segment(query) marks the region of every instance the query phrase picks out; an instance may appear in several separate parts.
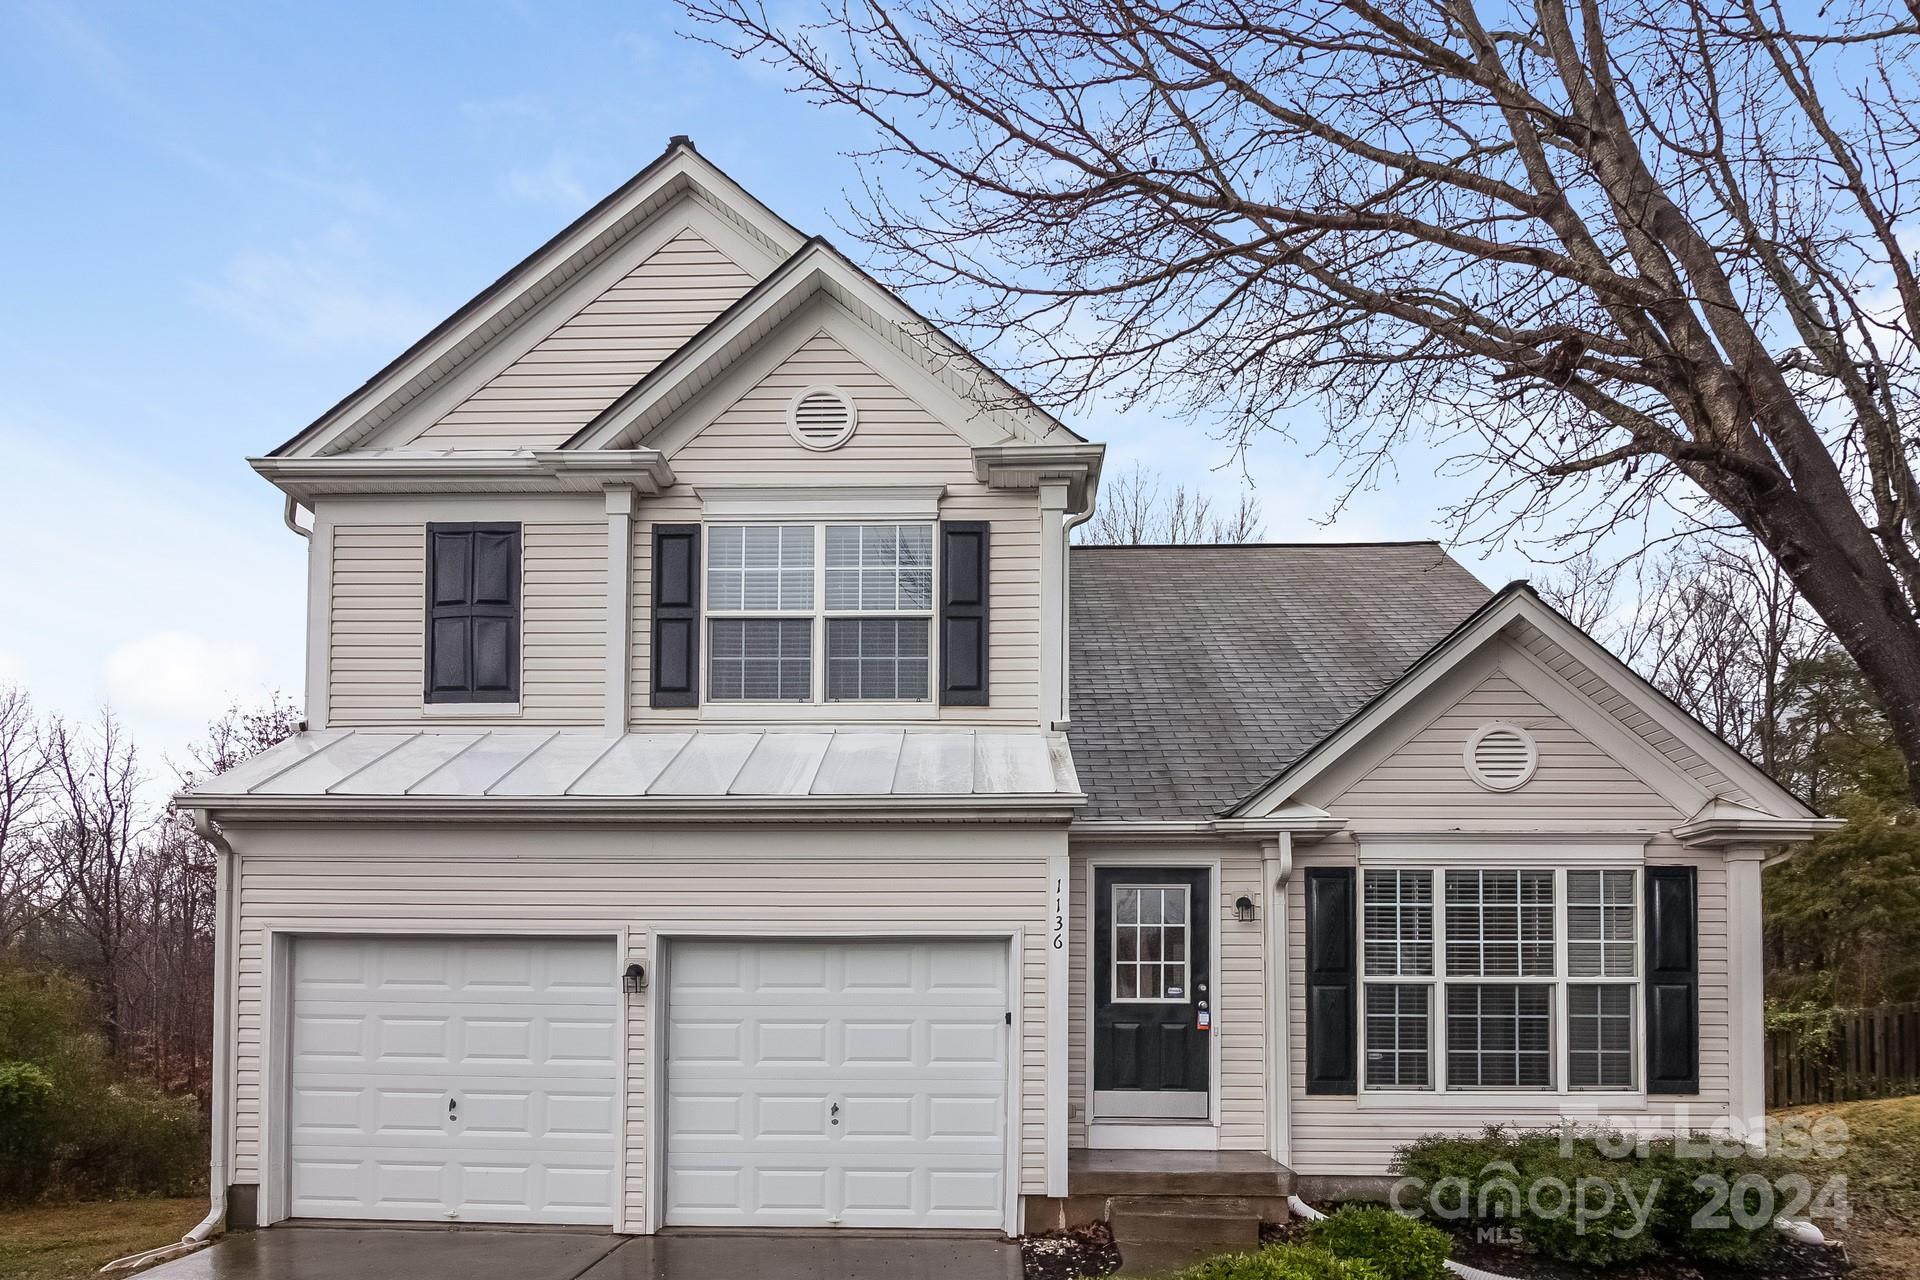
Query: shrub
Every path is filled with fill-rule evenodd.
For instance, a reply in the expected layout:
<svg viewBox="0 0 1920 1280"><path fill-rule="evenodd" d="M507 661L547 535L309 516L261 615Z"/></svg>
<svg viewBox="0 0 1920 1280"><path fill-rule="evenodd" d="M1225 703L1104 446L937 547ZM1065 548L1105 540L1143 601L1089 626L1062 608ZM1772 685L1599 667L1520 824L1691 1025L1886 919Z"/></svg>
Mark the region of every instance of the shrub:
<svg viewBox="0 0 1920 1280"><path fill-rule="evenodd" d="M1383 1280L1383 1274L1361 1260L1340 1257L1324 1249L1298 1245L1275 1245L1253 1252L1224 1255L1208 1259L1175 1273L1173 1280Z"/></svg>
<svg viewBox="0 0 1920 1280"><path fill-rule="evenodd" d="M1451 1225L1511 1224L1519 1228L1529 1248L1552 1258L1587 1266L1614 1265L1658 1253L1718 1265L1743 1266L1762 1258L1774 1245L1771 1164L1755 1155L1679 1154L1675 1140L1651 1142L1643 1153L1631 1139L1601 1130L1568 1135L1555 1131L1514 1131L1496 1127L1472 1137L1429 1137L1408 1145L1396 1156L1395 1171L1424 1180L1427 1200ZM1716 1203L1720 1187L1744 1189L1745 1201ZM1703 1151L1711 1149L1704 1134L1693 1140ZM1573 1199L1563 1207L1561 1188ZM1697 1222L1708 1208L1716 1213Z"/></svg>
<svg viewBox="0 0 1920 1280"><path fill-rule="evenodd" d="M1586 1267L1607 1267L1634 1261L1659 1252L1661 1246L1650 1224L1660 1180L1646 1162L1630 1158L1606 1159L1590 1149L1577 1149L1570 1155L1557 1154L1530 1159L1523 1169L1524 1198L1516 1221L1528 1246L1553 1258Z"/></svg>
<svg viewBox="0 0 1920 1280"><path fill-rule="evenodd" d="M1682 1158L1673 1139L1651 1144L1648 1162L1662 1182L1653 1224L1655 1234L1669 1252L1694 1260L1735 1267L1750 1265L1766 1255L1776 1242L1773 1163L1758 1155L1690 1154ZM1703 1150L1710 1139L1700 1134L1692 1143ZM1766 1184L1765 1198L1755 1193L1755 1179ZM1722 1187L1734 1193L1728 1199L1719 1195Z"/></svg>
<svg viewBox="0 0 1920 1280"><path fill-rule="evenodd" d="M0 1201L23 1201L51 1195L176 1194L191 1190L205 1177L205 1132L196 1103L135 1082L117 1080L97 1030L90 998L83 985L66 976L0 963Z"/></svg>
<svg viewBox="0 0 1920 1280"><path fill-rule="evenodd" d="M1353 1205L1308 1225L1306 1234L1310 1243L1339 1257L1365 1261L1385 1280L1445 1280L1449 1273L1444 1264L1452 1244L1446 1233L1387 1208Z"/></svg>
<svg viewBox="0 0 1920 1280"><path fill-rule="evenodd" d="M1391 1167L1395 1172L1424 1183L1423 1195L1447 1210L1448 1220L1462 1225L1486 1223L1513 1223L1524 1196L1523 1168L1532 1161L1556 1153L1561 1137L1556 1131L1520 1131L1493 1125L1474 1137L1430 1136L1400 1148Z"/></svg>

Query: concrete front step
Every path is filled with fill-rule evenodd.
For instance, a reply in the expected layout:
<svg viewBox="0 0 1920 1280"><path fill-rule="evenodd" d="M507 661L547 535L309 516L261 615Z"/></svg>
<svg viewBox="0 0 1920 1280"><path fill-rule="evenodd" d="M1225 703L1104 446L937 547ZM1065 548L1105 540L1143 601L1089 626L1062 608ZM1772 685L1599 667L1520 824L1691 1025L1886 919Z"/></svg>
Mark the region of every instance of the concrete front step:
<svg viewBox="0 0 1920 1280"><path fill-rule="evenodd" d="M1241 1247L1222 1247L1207 1243L1161 1243L1140 1243L1120 1246L1121 1259L1117 1274L1123 1276L1154 1276L1177 1270L1209 1257L1228 1252L1242 1251Z"/></svg>
<svg viewBox="0 0 1920 1280"><path fill-rule="evenodd" d="M1221 1253L1251 1250L1258 1246L1262 1216L1271 1212L1272 1201L1263 1197L1156 1196L1150 1197L1114 1197L1108 1205L1108 1222L1122 1256L1121 1274L1144 1275L1175 1269L1197 1259Z"/></svg>

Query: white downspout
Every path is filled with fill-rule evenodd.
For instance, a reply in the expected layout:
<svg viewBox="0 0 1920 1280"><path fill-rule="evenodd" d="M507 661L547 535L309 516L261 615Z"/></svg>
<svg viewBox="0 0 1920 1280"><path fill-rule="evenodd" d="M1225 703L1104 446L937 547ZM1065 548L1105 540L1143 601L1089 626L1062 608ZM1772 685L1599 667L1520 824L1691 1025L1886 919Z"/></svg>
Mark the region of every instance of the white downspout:
<svg viewBox="0 0 1920 1280"><path fill-rule="evenodd" d="M232 983L230 974L232 873L233 851L204 808L193 810L194 832L214 849L215 857L215 902L214 977L210 1113L209 1212L177 1242L109 1262L99 1269L103 1272L127 1271L189 1253L203 1247L224 1224L227 1208L229 1134L227 1130L228 1095L230 1087L229 1020Z"/></svg>

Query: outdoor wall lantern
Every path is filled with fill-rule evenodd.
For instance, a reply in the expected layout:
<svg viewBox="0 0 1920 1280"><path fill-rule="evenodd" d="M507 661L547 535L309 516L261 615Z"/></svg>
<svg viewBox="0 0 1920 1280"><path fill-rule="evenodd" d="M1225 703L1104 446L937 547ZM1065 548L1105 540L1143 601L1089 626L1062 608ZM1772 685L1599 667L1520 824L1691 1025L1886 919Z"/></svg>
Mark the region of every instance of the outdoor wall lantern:
<svg viewBox="0 0 1920 1280"><path fill-rule="evenodd" d="M645 968L640 963L630 963L625 970L623 984L624 991L628 994L644 993L647 989L648 979Z"/></svg>
<svg viewBox="0 0 1920 1280"><path fill-rule="evenodd" d="M1257 907L1250 897L1242 896L1235 900L1234 905L1235 917L1237 921L1244 922L1255 921L1258 917Z"/></svg>

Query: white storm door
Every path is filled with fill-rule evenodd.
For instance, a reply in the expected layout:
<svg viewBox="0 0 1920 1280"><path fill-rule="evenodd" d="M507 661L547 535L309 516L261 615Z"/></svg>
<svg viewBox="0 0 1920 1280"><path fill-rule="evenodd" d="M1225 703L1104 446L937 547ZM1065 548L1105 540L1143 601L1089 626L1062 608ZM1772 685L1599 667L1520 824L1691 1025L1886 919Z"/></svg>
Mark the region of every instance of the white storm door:
<svg viewBox="0 0 1920 1280"><path fill-rule="evenodd" d="M293 944L289 1210L294 1217L612 1225L614 1221L619 1017L614 945L610 940L306 937Z"/></svg>
<svg viewBox="0 0 1920 1280"><path fill-rule="evenodd" d="M1005 942L932 940L924 941L694 941L672 943L668 958L666 1225L1003 1228L1006 1222L1009 1011L1008 948Z"/></svg>

